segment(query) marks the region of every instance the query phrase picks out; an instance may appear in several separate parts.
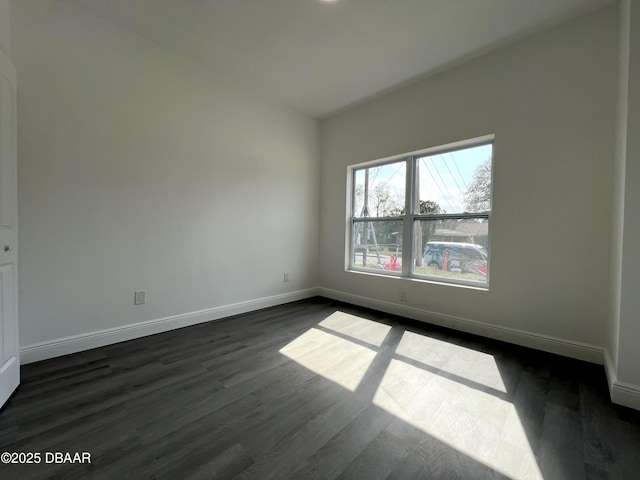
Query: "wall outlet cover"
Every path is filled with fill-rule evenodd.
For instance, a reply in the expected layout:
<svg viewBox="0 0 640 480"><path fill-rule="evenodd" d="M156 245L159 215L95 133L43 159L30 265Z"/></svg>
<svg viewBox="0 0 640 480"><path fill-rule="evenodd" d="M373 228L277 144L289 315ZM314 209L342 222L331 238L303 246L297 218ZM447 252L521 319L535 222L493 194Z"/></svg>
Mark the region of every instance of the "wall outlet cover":
<svg viewBox="0 0 640 480"><path fill-rule="evenodd" d="M135 291L134 294L134 304L137 305L141 305L146 303L146 292L144 291Z"/></svg>

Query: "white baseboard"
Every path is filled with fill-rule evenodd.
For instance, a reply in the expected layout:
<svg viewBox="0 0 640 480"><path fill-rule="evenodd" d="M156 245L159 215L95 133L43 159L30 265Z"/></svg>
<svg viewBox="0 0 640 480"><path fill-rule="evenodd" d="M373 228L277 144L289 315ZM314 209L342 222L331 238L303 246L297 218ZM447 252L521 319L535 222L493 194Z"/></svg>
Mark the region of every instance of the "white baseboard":
<svg viewBox="0 0 640 480"><path fill-rule="evenodd" d="M640 410L640 386L635 385L615 380L610 390L612 402L624 406L638 410Z"/></svg>
<svg viewBox="0 0 640 480"><path fill-rule="evenodd" d="M569 357L604 365L612 401L617 404L640 410L640 387L617 380L615 368L608 351L596 346L486 323L455 316L443 314L325 288L312 288L294 292L251 300L137 323L53 340L25 346L20 348L20 362L25 364L91 349L184 327L308 298L318 295L337 300L425 322Z"/></svg>
<svg viewBox="0 0 640 480"><path fill-rule="evenodd" d="M20 352L21 365L125 341L171 330L231 316L316 296L318 292L317 287L288 293L256 299L157 319L57 339L21 347Z"/></svg>
<svg viewBox="0 0 640 480"><path fill-rule="evenodd" d="M617 378L616 369L608 351L606 349L604 353L605 363L605 370L611 398L613 403L617 404L638 410L640 410L640 386L620 381Z"/></svg>
<svg viewBox="0 0 640 480"><path fill-rule="evenodd" d="M604 357L604 365L606 377L609 388L610 393L612 392L613 386L617 380L616 367L610 355L609 351L606 348L603 353Z"/></svg>
<svg viewBox="0 0 640 480"><path fill-rule="evenodd" d="M482 336L569 357L602 365L604 361L604 348L587 344L495 325L445 314L438 313L416 308L325 288L319 288L318 292L321 296L401 316Z"/></svg>

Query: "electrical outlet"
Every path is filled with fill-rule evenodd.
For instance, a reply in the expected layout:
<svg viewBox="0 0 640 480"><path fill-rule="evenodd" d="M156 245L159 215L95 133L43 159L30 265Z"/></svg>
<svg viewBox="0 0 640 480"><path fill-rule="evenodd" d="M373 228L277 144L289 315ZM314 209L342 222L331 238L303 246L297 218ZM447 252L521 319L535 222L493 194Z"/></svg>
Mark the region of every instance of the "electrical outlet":
<svg viewBox="0 0 640 480"><path fill-rule="evenodd" d="M406 291L402 290L401 292L400 290L400 301L406 302L407 298L407 294Z"/></svg>
<svg viewBox="0 0 640 480"><path fill-rule="evenodd" d="M146 303L146 292L144 291L135 291L134 294L134 305L141 305Z"/></svg>
<svg viewBox="0 0 640 480"><path fill-rule="evenodd" d="M284 273L283 276L283 282L288 283L290 278L289 273Z"/></svg>

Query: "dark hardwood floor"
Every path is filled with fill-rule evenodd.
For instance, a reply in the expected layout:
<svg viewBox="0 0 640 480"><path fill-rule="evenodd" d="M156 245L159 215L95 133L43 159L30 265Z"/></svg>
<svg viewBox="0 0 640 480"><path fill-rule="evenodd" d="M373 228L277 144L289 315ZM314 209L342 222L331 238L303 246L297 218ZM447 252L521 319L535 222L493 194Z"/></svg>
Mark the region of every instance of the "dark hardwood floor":
<svg viewBox="0 0 640 480"><path fill-rule="evenodd" d="M0 464L0 479L80 478L165 479L197 478L246 479L480 479L491 478L598 479L640 479L640 418L637 412L610 404L603 367L414 322L319 298L315 298L24 366L21 386L0 414L0 452L40 452L41 464ZM55 452L89 452L92 463L47 463L45 454Z"/></svg>

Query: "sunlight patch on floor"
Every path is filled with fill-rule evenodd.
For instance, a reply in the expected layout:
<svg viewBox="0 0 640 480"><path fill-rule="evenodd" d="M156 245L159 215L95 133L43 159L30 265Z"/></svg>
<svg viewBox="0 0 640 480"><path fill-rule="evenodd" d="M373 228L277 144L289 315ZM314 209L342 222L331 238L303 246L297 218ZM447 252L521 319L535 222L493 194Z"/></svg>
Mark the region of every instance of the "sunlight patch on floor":
<svg viewBox="0 0 640 480"><path fill-rule="evenodd" d="M445 372L477 384L480 388L484 386L503 393L507 393L507 389L493 356L482 352L411 332L405 331L396 350L397 354L408 359L421 363L428 367L440 369ZM475 368L468 368L471 364Z"/></svg>
<svg viewBox="0 0 640 480"><path fill-rule="evenodd" d="M424 433L423 442L434 438L470 457L513 479L543 479L515 407L509 400L509 393L493 355L414 333L405 330L396 346L392 343L398 334L389 336L392 327L338 311L282 348L280 352L303 366L355 393L366 374L367 384L371 389L372 403Z"/></svg>
<svg viewBox="0 0 640 480"><path fill-rule="evenodd" d="M368 344L375 346L380 346L391 329L390 326L362 318L339 311L337 311L318 324L320 326Z"/></svg>
<svg viewBox="0 0 640 480"><path fill-rule="evenodd" d="M303 366L327 379L332 381L352 392L356 390L376 355L374 350L336 336L318 329L312 328L280 350L280 352Z"/></svg>
<svg viewBox="0 0 640 480"><path fill-rule="evenodd" d="M374 404L404 421L472 458L514 479L543 479L514 405L491 394L409 364L401 360L393 359L390 364L373 399Z"/></svg>

